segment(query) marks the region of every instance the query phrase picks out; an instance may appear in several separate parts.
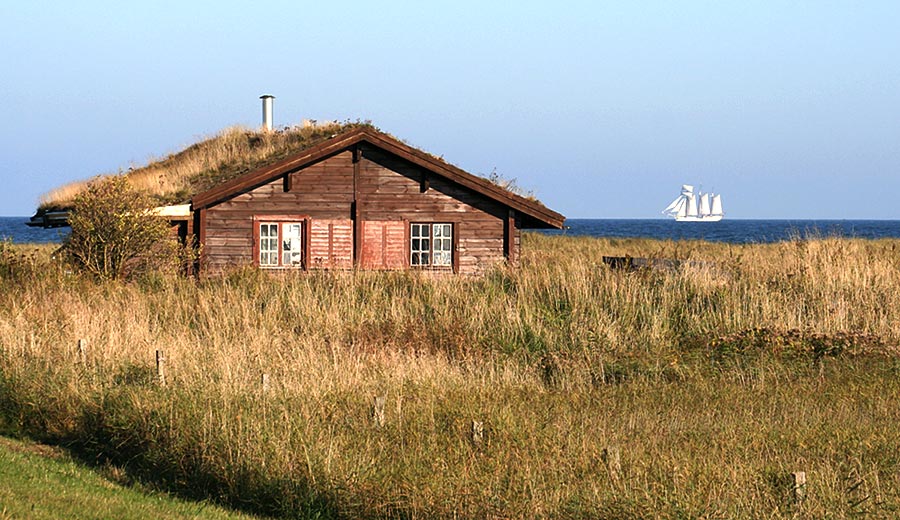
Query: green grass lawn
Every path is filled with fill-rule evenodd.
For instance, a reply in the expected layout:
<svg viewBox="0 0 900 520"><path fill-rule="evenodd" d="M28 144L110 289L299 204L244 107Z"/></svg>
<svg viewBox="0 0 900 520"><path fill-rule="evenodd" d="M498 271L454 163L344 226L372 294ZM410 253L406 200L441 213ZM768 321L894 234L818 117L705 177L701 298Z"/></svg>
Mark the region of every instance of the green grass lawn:
<svg viewBox="0 0 900 520"><path fill-rule="evenodd" d="M103 477L97 472L74 461L62 451L46 446L0 437L0 520L13 519L125 519L166 518L223 519L252 518L210 504L180 500L158 493L147 494L133 488L123 486Z"/></svg>

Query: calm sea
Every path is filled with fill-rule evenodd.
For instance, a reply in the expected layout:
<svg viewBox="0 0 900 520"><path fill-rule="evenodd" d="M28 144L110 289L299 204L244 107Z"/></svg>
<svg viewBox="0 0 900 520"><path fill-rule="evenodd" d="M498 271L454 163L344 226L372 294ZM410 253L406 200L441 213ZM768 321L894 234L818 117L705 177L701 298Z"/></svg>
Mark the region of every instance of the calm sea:
<svg viewBox="0 0 900 520"><path fill-rule="evenodd" d="M69 232L69 228L46 229L29 227L24 224L30 217L0 217L0 240L10 240L14 243L60 243Z"/></svg>
<svg viewBox="0 0 900 520"><path fill-rule="evenodd" d="M799 237L838 236L868 238L900 238L900 220L725 220L715 223L681 223L666 219L568 219L564 230L541 231L548 234L562 234L578 236L613 237L632 237L662 239L701 239L711 241L735 243L774 242ZM0 217L0 240L11 240L15 243L46 243L61 242L68 232L68 228L50 229L31 228L26 226L27 217Z"/></svg>
<svg viewBox="0 0 900 520"><path fill-rule="evenodd" d="M841 236L863 238L900 238L900 220L726 220L710 223L676 222L670 219L568 219L564 230L541 231L548 234L563 234L577 236L612 237L621 238L629 237L678 240L685 239L700 239L709 241L733 243L762 243L782 241L794 238Z"/></svg>

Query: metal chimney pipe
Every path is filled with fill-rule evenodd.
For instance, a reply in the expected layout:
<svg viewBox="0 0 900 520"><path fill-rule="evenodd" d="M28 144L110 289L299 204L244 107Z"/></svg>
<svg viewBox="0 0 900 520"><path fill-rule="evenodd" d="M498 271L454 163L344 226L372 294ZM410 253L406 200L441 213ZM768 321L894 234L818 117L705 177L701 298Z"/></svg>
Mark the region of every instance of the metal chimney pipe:
<svg viewBox="0 0 900 520"><path fill-rule="evenodd" d="M262 101L262 113L263 121L262 125L264 131L272 131L273 127L273 104L274 96L270 95L263 95L259 97Z"/></svg>

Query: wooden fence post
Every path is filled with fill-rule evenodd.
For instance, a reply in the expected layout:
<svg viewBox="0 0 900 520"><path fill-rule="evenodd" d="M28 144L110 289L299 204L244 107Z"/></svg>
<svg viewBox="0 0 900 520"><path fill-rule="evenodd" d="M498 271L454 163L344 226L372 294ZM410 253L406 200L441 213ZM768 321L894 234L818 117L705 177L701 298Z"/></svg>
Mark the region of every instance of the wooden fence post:
<svg viewBox="0 0 900 520"><path fill-rule="evenodd" d="M158 350L156 352L156 365L157 379L160 384L164 386L166 385L164 365L165 359L163 352L164 351Z"/></svg>
<svg viewBox="0 0 900 520"><path fill-rule="evenodd" d="M472 422L472 442L477 446L481 445L483 441L484 429L483 422L474 420Z"/></svg>
<svg viewBox="0 0 900 520"><path fill-rule="evenodd" d="M806 497L806 485L807 481L805 472L800 471L791 473L792 493L793 502L798 504L803 502Z"/></svg>
<svg viewBox="0 0 900 520"><path fill-rule="evenodd" d="M385 422L385 403L386 399L385 396L377 396L374 398L373 417L376 427L382 427Z"/></svg>
<svg viewBox="0 0 900 520"><path fill-rule="evenodd" d="M261 377L261 388L263 393L264 393L268 392L269 388L269 376L267 373L263 373Z"/></svg>
<svg viewBox="0 0 900 520"><path fill-rule="evenodd" d="M77 358L76 363L86 364L86 348L87 340L83 339L78 339L77 344Z"/></svg>
<svg viewBox="0 0 900 520"><path fill-rule="evenodd" d="M612 479L616 481L619 479L621 472L621 464L620 449L616 446L607 446L603 451L603 458L606 464L609 473Z"/></svg>

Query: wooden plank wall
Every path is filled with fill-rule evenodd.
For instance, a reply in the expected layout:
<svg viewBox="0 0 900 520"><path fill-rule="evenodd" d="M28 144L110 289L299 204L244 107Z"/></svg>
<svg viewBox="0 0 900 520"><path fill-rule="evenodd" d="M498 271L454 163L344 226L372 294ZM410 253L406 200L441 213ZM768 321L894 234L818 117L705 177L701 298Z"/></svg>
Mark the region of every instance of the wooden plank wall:
<svg viewBox="0 0 900 520"><path fill-rule="evenodd" d="M504 261L504 227L507 214L507 207L437 176L428 176L427 191L421 194L423 171L414 165L372 147L364 147L358 183L358 203L362 218L372 220L385 218L402 219L412 222L448 222L456 224L458 247L458 269L460 273L473 274L481 272L491 265Z"/></svg>
<svg viewBox="0 0 900 520"><path fill-rule="evenodd" d="M437 176L431 176L416 166L371 146L363 145L357 185L357 212L362 221L380 221L380 234L378 225L364 226L361 252L362 267L395 269L408 264L407 226L409 222L452 222L457 236L456 265L460 273L475 274L504 259L504 243L508 214L508 207ZM296 215L310 218L309 267L349 267L352 263L352 227L353 171L352 152L346 151L292 174L289 184L281 178L206 209L206 239L203 251L206 272L218 272L229 265L253 264L253 215ZM402 239L402 252L395 245L383 248L385 237L392 244ZM396 222L384 238L384 221ZM517 252L520 233L516 226L514 244ZM398 221L405 221L402 228L393 229ZM380 241L377 247L367 239Z"/></svg>
<svg viewBox="0 0 900 520"><path fill-rule="evenodd" d="M281 178L211 207L207 211L206 243L204 249L204 258L208 272L217 272L228 266L254 263L253 250L252 216L257 215L302 215L317 219L349 219L352 199L352 181L353 175L352 154L348 151L306 168L300 172L292 173L291 191L285 192L285 184Z"/></svg>

